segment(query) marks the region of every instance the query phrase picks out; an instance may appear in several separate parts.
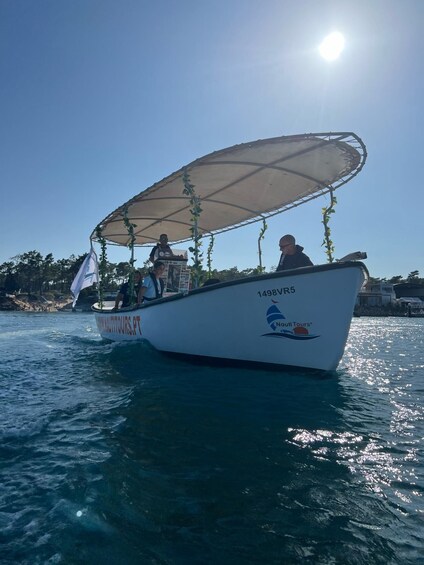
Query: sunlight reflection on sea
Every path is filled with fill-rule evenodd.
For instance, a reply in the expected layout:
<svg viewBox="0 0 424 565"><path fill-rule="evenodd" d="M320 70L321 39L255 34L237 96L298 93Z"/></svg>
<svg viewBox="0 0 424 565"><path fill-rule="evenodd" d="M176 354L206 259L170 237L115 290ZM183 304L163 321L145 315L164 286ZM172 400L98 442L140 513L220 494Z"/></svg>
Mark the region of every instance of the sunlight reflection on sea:
<svg viewBox="0 0 424 565"><path fill-rule="evenodd" d="M424 408L423 396L424 354L424 320L364 318L353 322L351 332L341 367L341 384L344 401L338 409L344 422L343 432L332 429L292 430L293 442L303 449L308 449L317 457L346 466L352 475L369 492L380 497L395 518L396 527L402 529L403 524L398 522L399 517L418 517L424 513L424 477L423 464ZM414 520L415 528L408 533L419 539L421 526Z"/></svg>
<svg viewBox="0 0 424 565"><path fill-rule="evenodd" d="M424 473L423 456L424 418L424 320L354 318L345 354L338 372L318 375L300 371L274 371L202 366L166 358L145 343L113 345L99 340L92 315L0 315L1 386L0 391L0 522L4 560L30 565L45 563L148 563L184 565L188 563L353 563L417 563L423 554Z"/></svg>

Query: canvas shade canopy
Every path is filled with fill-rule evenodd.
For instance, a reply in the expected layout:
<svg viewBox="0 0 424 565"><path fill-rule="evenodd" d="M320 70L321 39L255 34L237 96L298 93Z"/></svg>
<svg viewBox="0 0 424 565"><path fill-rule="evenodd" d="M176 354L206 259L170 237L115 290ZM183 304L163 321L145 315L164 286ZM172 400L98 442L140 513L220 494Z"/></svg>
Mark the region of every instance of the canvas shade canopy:
<svg viewBox="0 0 424 565"><path fill-rule="evenodd" d="M156 244L161 233L167 233L170 243L180 243L191 239L193 222L189 196L184 194L184 172L188 174L189 181L200 200L201 212L198 221L198 232L205 236L233 229L274 215L334 190L347 182L361 170L366 160L366 149L362 139L350 132L308 134L278 137L237 145L215 152L194 161L145 190L121 206L100 222L101 235L108 243L127 246L130 242L130 236L125 223L125 217L134 226L135 246ZM94 240L98 240L96 228L90 237Z"/></svg>

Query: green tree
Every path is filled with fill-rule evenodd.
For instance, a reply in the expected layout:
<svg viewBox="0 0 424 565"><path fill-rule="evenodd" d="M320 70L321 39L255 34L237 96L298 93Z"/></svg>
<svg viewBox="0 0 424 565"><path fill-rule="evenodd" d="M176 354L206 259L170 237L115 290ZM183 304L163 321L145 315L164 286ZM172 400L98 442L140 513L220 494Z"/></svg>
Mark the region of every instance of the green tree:
<svg viewBox="0 0 424 565"><path fill-rule="evenodd" d="M19 285L18 281L16 277L12 272L10 269L6 275L4 282L4 288L6 293L11 294L15 293L19 289Z"/></svg>
<svg viewBox="0 0 424 565"><path fill-rule="evenodd" d="M128 279L130 274L131 267L129 263L127 262L119 262L119 263L115 265L114 274L117 280L121 283Z"/></svg>
<svg viewBox="0 0 424 565"><path fill-rule="evenodd" d="M70 287L72 283L73 277L71 277L70 270L72 264L74 260L74 256L69 257L71 258L65 259L61 259L57 261L53 266L54 276L54 288L61 293L68 292Z"/></svg>
<svg viewBox="0 0 424 565"><path fill-rule="evenodd" d="M9 261L7 262L2 263L4 264L0 264L0 288L4 287L6 277L9 272L10 272L16 275L15 266L14 262L13 261Z"/></svg>
<svg viewBox="0 0 424 565"><path fill-rule="evenodd" d="M50 252L44 259L41 263L40 270L40 277L39 281L38 290L39 294L41 295L43 291L47 290L53 286L54 286L54 277L55 273L54 264L54 260L53 256Z"/></svg>
<svg viewBox="0 0 424 565"><path fill-rule="evenodd" d="M17 260L16 268L19 273L19 277L21 282L21 290L29 294L35 292L40 291L40 286L42 279L42 268L43 256L38 252L34 250L17 256L15 259Z"/></svg>
<svg viewBox="0 0 424 565"><path fill-rule="evenodd" d="M414 270L408 274L407 279L408 282L417 282L419 278L419 272L418 270Z"/></svg>
<svg viewBox="0 0 424 565"><path fill-rule="evenodd" d="M78 256L72 255L66 259L55 260L50 252L44 258L36 249L14 257L0 265L0 287L5 291L7 286L7 292L16 292L19 288L22 292L39 294L47 290L53 290L68 294L73 280L86 256L86 253ZM222 281L230 281L260 274L260 266L255 268L248 268L240 271L235 267L219 271L215 269L211 272L208 264L208 271L201 269L199 282L201 283L210 277L217 278ZM128 279L130 271L130 262L110 263L106 262L105 269L104 288L113 292L122 281ZM414 270L409 273L405 280L400 274L387 279L383 278L370 277L370 283L387 282L391 284L406 282L424 285L424 279L419 277L419 270ZM90 287L86 292L91 294L94 288ZM274 272L276 267L272 267L269 272Z"/></svg>

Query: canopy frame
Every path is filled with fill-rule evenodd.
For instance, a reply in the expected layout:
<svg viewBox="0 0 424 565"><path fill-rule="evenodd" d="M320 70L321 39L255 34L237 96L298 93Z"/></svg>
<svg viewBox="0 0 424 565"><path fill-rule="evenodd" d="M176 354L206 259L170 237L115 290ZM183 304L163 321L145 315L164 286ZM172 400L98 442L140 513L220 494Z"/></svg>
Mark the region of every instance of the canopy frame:
<svg viewBox="0 0 424 565"><path fill-rule="evenodd" d="M183 195L183 176L185 171L201 173L202 167L223 167L232 166L240 168L244 165L252 169L244 174L213 190L204 198L200 195L202 204L221 205L231 209L245 212L247 217L243 220L214 227L202 224L202 214L199 218L198 225L199 232L205 237L229 231L269 218L336 190L354 178L362 169L366 161L367 153L365 145L357 135L351 132L329 132L277 137L233 146L207 155L196 160L143 191L119 207L101 221L91 235L91 240L97 240L98 226L109 245L129 246L129 235L124 223L125 210L134 226L134 245L138 247L150 246L157 242L159 232L167 232L162 225L174 226L179 234L186 233L183 237L170 237L170 243L177 244L192 241L190 214L190 202L188 197ZM246 206L241 202L229 202L221 197L231 188L237 185L241 186L256 175L266 170L287 175L292 179L298 179L314 184L313 189L295 198L282 199L280 204L269 209L259 210ZM335 152L339 152L344 156L340 160L341 171L332 179L322 179L283 165L286 162L331 145L336 147ZM231 156L245 150L260 149L268 144L271 149L274 144L290 144L299 142L301 149L278 158L269 163L253 160L245 163ZM166 214L160 217L148 214L141 215L131 211L132 206L146 201L149 205L162 200L169 206L171 201L175 203ZM181 180L181 196L173 194L166 195L167 187ZM137 222L144 221L143 227L138 229ZM300 144L306 142L315 142L304 147ZM193 181L200 190L199 184Z"/></svg>

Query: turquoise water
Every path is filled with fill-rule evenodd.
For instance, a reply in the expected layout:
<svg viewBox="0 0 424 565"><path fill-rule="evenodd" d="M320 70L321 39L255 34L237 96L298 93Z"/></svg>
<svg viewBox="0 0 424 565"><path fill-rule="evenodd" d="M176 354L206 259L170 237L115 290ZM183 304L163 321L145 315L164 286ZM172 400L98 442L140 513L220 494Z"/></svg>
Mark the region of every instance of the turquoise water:
<svg viewBox="0 0 424 565"><path fill-rule="evenodd" d="M47 564L247 564L424 563L424 319L374 318L354 319L345 355L337 373L324 375L290 371L227 369L195 365L163 357L146 344L114 345L100 341L92 314L0 313L0 563Z"/></svg>

